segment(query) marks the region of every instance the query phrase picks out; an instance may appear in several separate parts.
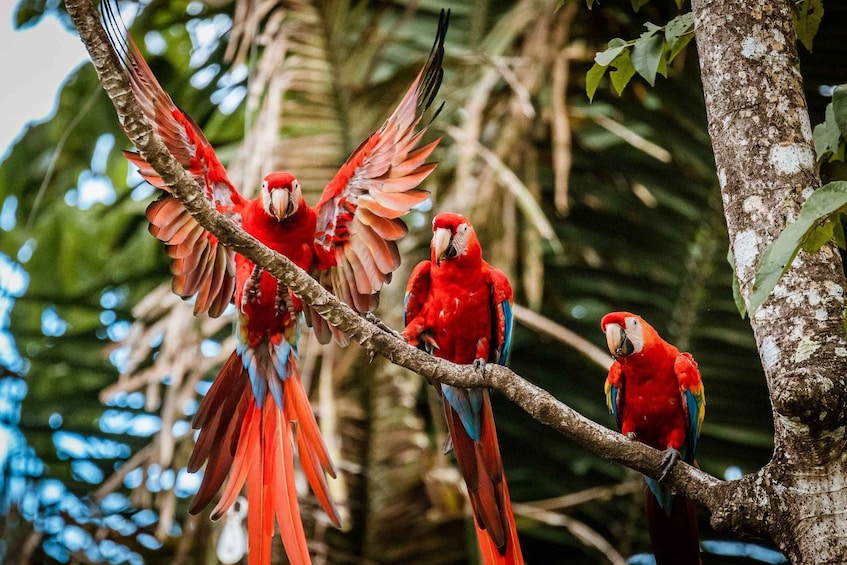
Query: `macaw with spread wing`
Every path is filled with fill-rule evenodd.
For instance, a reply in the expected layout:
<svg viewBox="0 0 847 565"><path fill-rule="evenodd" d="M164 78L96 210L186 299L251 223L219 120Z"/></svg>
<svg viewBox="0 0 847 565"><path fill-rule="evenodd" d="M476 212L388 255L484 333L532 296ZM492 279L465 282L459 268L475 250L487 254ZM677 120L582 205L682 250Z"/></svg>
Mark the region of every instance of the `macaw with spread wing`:
<svg viewBox="0 0 847 565"><path fill-rule="evenodd" d="M676 347L662 339L654 328L638 316L627 312L615 312L602 317L601 328L606 336L608 347L615 359L605 384L607 403L623 435L665 452L662 473L658 481L646 477L645 505L651 542L658 565L684 565L700 563L700 551L693 503L660 484L678 459L693 464L705 410L704 388L697 363L689 353L681 353Z"/></svg>
<svg viewBox="0 0 847 565"><path fill-rule="evenodd" d="M511 344L512 320L512 289L506 276L483 260L481 247L470 221L457 213L442 213L434 218L430 260L419 263L411 274L406 290L404 339L412 345L455 363L482 366L489 362L505 365ZM486 565L523 563L507 483L503 469L488 388L467 389L436 384L444 399L444 408L454 452L462 475L468 488L481 555Z"/></svg>
<svg viewBox="0 0 847 565"><path fill-rule="evenodd" d="M211 518L221 518L247 482L249 563L269 564L275 515L288 560L294 564L311 563L300 514L294 475L294 443L304 472L319 502L337 527L341 521L328 491L325 474L336 475L297 370L299 325L304 304L280 282L245 257L231 251L201 227L171 193L157 172L137 153L125 152L144 178L164 192L147 209L151 233L165 243L171 262L173 292L184 298L195 298L194 313L218 316L235 298L237 347L222 368L199 407L193 424L200 432L188 466L193 473L206 465L200 488L189 509L197 514L224 488ZM379 292L401 262L396 241L407 232L400 217L429 196L417 187L437 165L425 162L441 139L418 147L428 125L420 122L436 96L443 74L444 41L450 13L442 11L433 48L423 69L387 121L355 150L326 187L315 209L305 203L297 179L287 171L267 174L256 198L247 199L236 190L204 134L192 119L179 109L159 84L131 37L124 39L120 21L106 1L105 20L110 41L124 67L136 100L172 154L205 187L205 196L226 216L271 249L285 255L301 268L317 273L323 284L361 313L375 308ZM326 323L314 314L311 320L324 344L332 336ZM332 333L340 342L344 336L333 329Z"/></svg>

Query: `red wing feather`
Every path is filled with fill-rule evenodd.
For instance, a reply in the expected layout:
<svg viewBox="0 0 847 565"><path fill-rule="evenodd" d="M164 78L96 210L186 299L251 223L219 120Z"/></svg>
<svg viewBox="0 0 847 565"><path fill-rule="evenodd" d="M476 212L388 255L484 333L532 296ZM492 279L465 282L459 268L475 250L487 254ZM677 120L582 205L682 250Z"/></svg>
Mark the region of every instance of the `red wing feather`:
<svg viewBox="0 0 847 565"><path fill-rule="evenodd" d="M425 163L441 139L415 149L429 124L419 127L424 113L431 105L440 85L443 75L444 40L450 13L442 11L435 41L428 60L395 110L379 130L366 139L353 153L325 189L317 206L318 221L316 243L330 253L340 274L332 277L333 292L357 310L363 312L376 307L378 293L399 265L399 254L395 241L407 233L405 226L398 218L426 199L429 193L416 187L435 169L436 163ZM374 242L375 237L383 238L381 244Z"/></svg>
<svg viewBox="0 0 847 565"><path fill-rule="evenodd" d="M429 260L419 262L413 270L407 283L404 301L404 326L408 326L413 319L418 316L428 299L430 291L430 272L432 264Z"/></svg>

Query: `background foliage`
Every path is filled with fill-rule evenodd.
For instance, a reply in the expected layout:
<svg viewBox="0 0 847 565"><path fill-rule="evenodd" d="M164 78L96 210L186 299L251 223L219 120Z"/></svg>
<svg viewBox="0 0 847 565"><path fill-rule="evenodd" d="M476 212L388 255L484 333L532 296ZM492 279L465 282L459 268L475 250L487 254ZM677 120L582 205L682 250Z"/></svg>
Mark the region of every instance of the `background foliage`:
<svg viewBox="0 0 847 565"><path fill-rule="evenodd" d="M733 278L694 52L689 48L642 59L654 88L630 72L628 89L589 71L612 37L640 38L647 22L663 25L684 13L674 2L650 2L635 13L629 3L595 3L590 12L582 1L371 2L278 0L196 2L151 0L130 27L167 92L200 124L245 193L272 167L295 171L311 203L346 155L385 118L427 55L440 7L452 9L442 97L447 104L431 130L446 137L435 154L440 165L425 185L433 194L433 209L465 212L477 226L488 260L510 274L520 306L511 368L591 418L613 427L601 393L606 370L558 330L540 332L527 312L536 312L603 348L598 319L612 309L637 312L701 362L709 405L697 460L705 471L724 478L756 470L770 459L773 438L769 401L753 339L733 300ZM55 117L28 130L0 166L0 252L27 275L28 286L15 299L8 326L19 355L8 357L8 397L25 397L4 423L18 435L4 462L3 500L12 508L0 522L8 558L22 554L38 561L208 563L221 526L186 514L195 481L183 471L192 444L188 420L231 345L230 320L195 320L188 306L169 294L167 258L147 231L143 212L153 193L128 167L118 150L130 148L91 67L87 64L66 80ZM418 376L379 361L370 364L355 346L340 351L306 342L304 372L342 477L334 483L349 529L336 532L314 510L306 531L320 562L463 563L473 551L472 528L463 512L460 478L441 449L445 430L436 397ZM494 400L503 456L527 561L537 563L616 563L649 547L641 525L638 476L580 450L503 399ZM402 287L411 265L427 256L429 209L410 216L411 234L403 243L405 264L381 302L380 317L399 327ZM54 3L22 0L17 13L19 25L34 25L46 13L68 18ZM702 538L720 539L702 515Z"/></svg>

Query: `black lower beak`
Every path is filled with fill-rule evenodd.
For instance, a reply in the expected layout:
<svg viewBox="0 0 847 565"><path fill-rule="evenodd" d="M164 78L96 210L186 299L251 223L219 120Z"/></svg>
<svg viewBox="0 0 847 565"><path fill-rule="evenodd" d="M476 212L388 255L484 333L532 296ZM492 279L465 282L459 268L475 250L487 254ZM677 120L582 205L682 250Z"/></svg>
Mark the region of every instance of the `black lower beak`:
<svg viewBox="0 0 847 565"><path fill-rule="evenodd" d="M437 264L439 267L442 260L455 258L458 254L455 247L451 241L447 248L441 256L437 258Z"/></svg>
<svg viewBox="0 0 847 565"><path fill-rule="evenodd" d="M625 331L621 328L621 336L620 345L616 349L614 353L614 357L625 356L630 355L635 352L634 345L627 335Z"/></svg>

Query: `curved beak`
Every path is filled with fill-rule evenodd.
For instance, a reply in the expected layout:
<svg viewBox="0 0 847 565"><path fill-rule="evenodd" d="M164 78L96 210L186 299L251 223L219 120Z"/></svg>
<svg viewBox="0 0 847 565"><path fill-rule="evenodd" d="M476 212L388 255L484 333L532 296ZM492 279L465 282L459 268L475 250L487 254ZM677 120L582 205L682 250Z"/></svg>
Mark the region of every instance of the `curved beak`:
<svg viewBox="0 0 847 565"><path fill-rule="evenodd" d="M615 359L621 356L631 355L635 350L634 345L627 335L625 331L620 325L612 323L607 325L605 331L608 349Z"/></svg>
<svg viewBox="0 0 847 565"><path fill-rule="evenodd" d="M292 205L291 194L288 190L282 189L277 189L270 192L270 206L272 214L280 221L286 218L291 212Z"/></svg>
<svg viewBox="0 0 847 565"><path fill-rule="evenodd" d="M432 249L437 263L440 267L440 262L444 259L452 257L455 253L451 254L452 246L452 233L449 229L443 228L437 228L434 232L432 240Z"/></svg>

